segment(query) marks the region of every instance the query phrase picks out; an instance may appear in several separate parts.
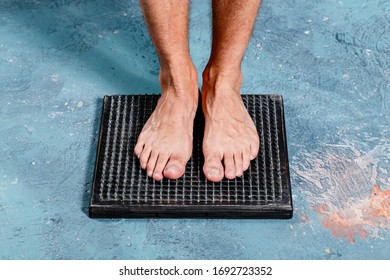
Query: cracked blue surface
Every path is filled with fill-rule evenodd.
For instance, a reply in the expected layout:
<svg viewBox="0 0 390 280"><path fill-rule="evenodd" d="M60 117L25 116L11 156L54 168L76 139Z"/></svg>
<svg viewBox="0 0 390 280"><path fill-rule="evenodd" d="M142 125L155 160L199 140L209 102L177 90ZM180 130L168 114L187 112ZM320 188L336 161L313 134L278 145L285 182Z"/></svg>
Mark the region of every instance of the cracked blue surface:
<svg viewBox="0 0 390 280"><path fill-rule="evenodd" d="M160 91L157 78L159 67L156 55L147 33L137 1L35 0L1 0L0 8L0 259L389 259L390 206L384 202L379 205L370 203L371 188L378 184L383 191L390 190L390 133L389 129L390 85L390 3L386 0L325 1L285 0L278 1L264 0L243 63L244 80L242 93L276 93L284 96L291 173L295 211L292 220L277 220L137 219L93 220L88 218L87 213L96 149L102 97L107 94L156 93ZM206 64L210 50L210 2L205 0L192 2L190 26L191 55L200 73ZM331 216L338 213L345 219L341 225ZM376 207L383 207L382 216L372 214Z"/></svg>

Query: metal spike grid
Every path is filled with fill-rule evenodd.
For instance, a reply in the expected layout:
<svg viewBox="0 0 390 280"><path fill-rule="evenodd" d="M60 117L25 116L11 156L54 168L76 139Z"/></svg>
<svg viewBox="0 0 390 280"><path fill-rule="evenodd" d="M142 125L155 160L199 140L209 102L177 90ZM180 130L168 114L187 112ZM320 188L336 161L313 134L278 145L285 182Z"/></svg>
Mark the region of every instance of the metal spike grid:
<svg viewBox="0 0 390 280"><path fill-rule="evenodd" d="M287 149L282 96L276 95L242 95L243 101L255 123L260 137L260 149L258 157L252 161L250 167L242 176L232 180L224 179L216 184L207 180L203 173L202 137L204 126L204 119L201 109L198 109L194 124L193 154L186 166L186 171L180 179L174 180L164 179L158 182L147 176L146 171L141 168L138 159L133 152L138 136L157 103L159 95L116 95L104 97L100 133L89 212L91 218L146 217L174 217L245 218L291 218L293 213Z"/></svg>

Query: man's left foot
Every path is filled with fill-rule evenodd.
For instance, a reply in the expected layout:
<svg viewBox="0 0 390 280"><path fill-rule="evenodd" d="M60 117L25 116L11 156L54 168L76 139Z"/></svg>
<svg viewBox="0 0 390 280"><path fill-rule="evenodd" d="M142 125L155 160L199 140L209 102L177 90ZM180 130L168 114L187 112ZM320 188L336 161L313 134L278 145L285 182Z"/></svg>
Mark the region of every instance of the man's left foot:
<svg viewBox="0 0 390 280"><path fill-rule="evenodd" d="M207 67L203 74L202 101L202 105L205 117L205 129L203 143L203 151L205 162L203 169L205 175L208 180L218 182L224 178L231 179L242 176L243 172L249 168L250 161L257 156L259 149L259 137L255 126L243 103L240 93L240 88L242 81L242 75L240 70L222 74L220 73L212 73Z"/></svg>

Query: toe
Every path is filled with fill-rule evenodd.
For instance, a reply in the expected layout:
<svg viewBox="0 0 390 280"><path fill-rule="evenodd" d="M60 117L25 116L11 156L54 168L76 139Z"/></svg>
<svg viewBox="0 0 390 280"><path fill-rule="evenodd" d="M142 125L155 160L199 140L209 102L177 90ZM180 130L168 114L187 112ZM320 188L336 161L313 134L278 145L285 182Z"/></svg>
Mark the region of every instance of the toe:
<svg viewBox="0 0 390 280"><path fill-rule="evenodd" d="M234 160L234 159L233 155L226 155L225 154L224 159L225 177L228 179L234 179L236 175Z"/></svg>
<svg viewBox="0 0 390 280"><path fill-rule="evenodd" d="M163 172L164 176L167 178L172 179L176 179L182 176L184 173L187 160L185 160L182 156L178 155L172 155L169 159L168 163L167 163Z"/></svg>
<svg viewBox="0 0 390 280"><path fill-rule="evenodd" d="M242 176L243 170L243 162L242 155L240 152L239 154L235 154L234 157L235 169L236 173L235 175L239 177Z"/></svg>
<svg viewBox="0 0 390 280"><path fill-rule="evenodd" d="M160 153L156 163L155 168L153 174L153 178L156 180L161 180L163 177L163 171L166 165L169 158L169 155L165 153Z"/></svg>
<svg viewBox="0 0 390 280"><path fill-rule="evenodd" d="M147 173L148 176L151 178L154 172L157 160L159 156L160 155L156 152L152 151L150 155L150 157L146 165Z"/></svg>
<svg viewBox="0 0 390 280"><path fill-rule="evenodd" d="M250 146L250 150L251 160L252 160L257 157L259 150L259 143L258 141L253 143Z"/></svg>
<svg viewBox="0 0 390 280"><path fill-rule="evenodd" d="M243 151L242 157L243 161L243 171L245 171L249 168L250 164L250 160L251 156L249 151Z"/></svg>
<svg viewBox="0 0 390 280"><path fill-rule="evenodd" d="M203 171L207 179L214 182L218 182L222 180L224 175L223 168L221 160L221 156L216 155L212 157L206 157L203 169Z"/></svg>
<svg viewBox="0 0 390 280"><path fill-rule="evenodd" d="M135 155L139 158L144 146L144 143L142 142L137 142L136 147L135 145L134 151Z"/></svg>
<svg viewBox="0 0 390 280"><path fill-rule="evenodd" d="M147 168L147 164L151 153L151 149L150 149L146 147L145 146L141 153L139 159L140 157L140 163L142 168L145 169Z"/></svg>

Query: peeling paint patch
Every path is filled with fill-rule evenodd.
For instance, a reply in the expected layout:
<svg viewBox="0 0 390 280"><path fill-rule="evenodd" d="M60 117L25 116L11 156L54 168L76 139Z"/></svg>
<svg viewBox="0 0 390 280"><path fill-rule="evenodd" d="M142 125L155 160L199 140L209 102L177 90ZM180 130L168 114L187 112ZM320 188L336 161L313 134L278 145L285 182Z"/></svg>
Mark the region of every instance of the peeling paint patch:
<svg viewBox="0 0 390 280"><path fill-rule="evenodd" d="M390 190L382 191L379 185L375 185L372 190L370 197L371 203L370 201L370 206L372 210L370 213L372 215L378 217L379 223L380 221L381 225L387 225L387 227L390 223Z"/></svg>
<svg viewBox="0 0 390 280"><path fill-rule="evenodd" d="M355 236L358 235L364 238L368 237L367 236L367 232L364 229L362 225L358 224L351 223L351 221L347 218L345 218L341 217L339 213L337 213L329 216L323 221L323 225L331 230L332 235L336 237L342 237L348 240L349 242L354 243L355 241Z"/></svg>
<svg viewBox="0 0 390 280"><path fill-rule="evenodd" d="M359 238L382 238L390 231L390 197L389 172L390 144L386 139L379 143L368 134L363 133L362 139L355 141L346 140L333 144L322 143L315 151L304 151L293 157L292 168L297 177L299 191L305 196L309 204L321 220L324 227L329 230L332 236L345 239L352 244ZM388 133L384 129L383 133Z"/></svg>
<svg viewBox="0 0 390 280"><path fill-rule="evenodd" d="M371 229L378 227L390 228L390 190L382 191L379 185L374 185L369 199L361 201L355 205L342 209L330 209L327 205L323 204L314 207L314 210L324 216L322 223L324 227L330 229L333 236L347 239L349 242L354 243L357 236L364 238L367 238L368 234L372 235L376 232Z"/></svg>

